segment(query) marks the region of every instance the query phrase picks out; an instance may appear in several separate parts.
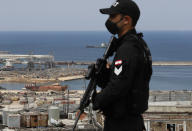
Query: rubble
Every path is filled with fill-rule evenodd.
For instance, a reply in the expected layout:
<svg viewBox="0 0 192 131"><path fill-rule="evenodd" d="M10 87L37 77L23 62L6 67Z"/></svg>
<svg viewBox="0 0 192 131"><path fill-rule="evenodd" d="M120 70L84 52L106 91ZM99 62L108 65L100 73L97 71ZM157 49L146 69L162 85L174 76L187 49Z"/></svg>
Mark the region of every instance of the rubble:
<svg viewBox="0 0 192 131"><path fill-rule="evenodd" d="M29 83L33 83L37 82L38 83L43 82L41 83L47 82L51 82L63 81L77 79L83 78L85 73L87 70L88 69L78 68L71 69L73 68L68 68L56 67L58 68L54 68L39 70L32 70L30 71L22 69L22 70L3 71L0 71L0 83L5 82L12 82Z"/></svg>

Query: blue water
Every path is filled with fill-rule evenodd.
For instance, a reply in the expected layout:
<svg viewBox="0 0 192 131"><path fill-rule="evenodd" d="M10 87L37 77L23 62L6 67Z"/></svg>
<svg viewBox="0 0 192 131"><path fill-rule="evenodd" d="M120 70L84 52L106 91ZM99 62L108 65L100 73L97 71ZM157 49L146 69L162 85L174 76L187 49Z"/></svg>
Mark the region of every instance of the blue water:
<svg viewBox="0 0 192 131"><path fill-rule="evenodd" d="M45 32L0 32L0 51L9 51L15 54L31 54L31 52L34 54L52 54L55 56L55 60L72 61L95 61L97 58L102 56L104 49L86 48L86 45L98 45L103 42L108 42L111 35L107 32L60 32ZM150 48L152 53L153 61L192 61L191 53L192 47L192 31L145 31L144 34L144 39L148 44ZM192 81L192 67L188 67L184 66L182 67L172 66L170 67L162 66L160 67L154 67L154 71L150 86L151 90L191 90ZM71 89L81 89L84 85L84 80L76 80L74 81L62 82L62 84L68 84ZM20 89L24 87L24 84L14 83L4 83L0 85L9 89Z"/></svg>

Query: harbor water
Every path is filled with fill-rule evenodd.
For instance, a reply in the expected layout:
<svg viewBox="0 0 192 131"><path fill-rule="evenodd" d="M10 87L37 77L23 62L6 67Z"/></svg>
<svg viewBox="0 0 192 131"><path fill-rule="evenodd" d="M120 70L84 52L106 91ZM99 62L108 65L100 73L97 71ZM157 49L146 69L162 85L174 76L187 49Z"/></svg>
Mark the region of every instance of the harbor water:
<svg viewBox="0 0 192 131"><path fill-rule="evenodd" d="M0 32L0 51L8 51L14 54L53 54L56 61L94 61L98 58L102 56L104 49L102 48L86 48L86 45L98 45L102 43L107 43L110 38L110 34L104 31L98 32L79 32L61 32L42 32L44 31L36 32L13 32ZM144 31L144 39L148 44L151 50L153 58L153 61L192 61L191 53L192 47L192 31ZM153 66L153 74L150 85L150 90L191 90L192 81L192 66ZM79 90L83 89L88 83L88 81L82 79L70 81L61 82L62 85L69 85L69 89L73 90L79 89ZM7 89L20 89L24 88L25 83L1 83L0 86L1 86Z"/></svg>

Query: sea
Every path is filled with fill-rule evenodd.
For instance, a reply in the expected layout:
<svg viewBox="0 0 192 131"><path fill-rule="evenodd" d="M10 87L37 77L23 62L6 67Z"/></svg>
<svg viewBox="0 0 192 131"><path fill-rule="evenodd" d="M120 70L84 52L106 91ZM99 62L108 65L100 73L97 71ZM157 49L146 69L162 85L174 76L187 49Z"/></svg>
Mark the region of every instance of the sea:
<svg viewBox="0 0 192 131"><path fill-rule="evenodd" d="M107 43L110 39L111 35L106 31L0 31L0 51L8 51L13 54L49 54L54 55L56 61L94 61L103 55L105 49L101 48L86 48L86 45L93 45L97 46L103 43ZM144 40L147 42L152 54L153 61L192 61L192 31L142 31L144 36ZM192 90L192 66L153 66L153 73L150 85L150 90ZM80 79L76 80L61 82L62 85L68 85L70 90L83 90L88 84L88 80ZM0 87L1 86L7 89L15 89L20 90L24 87L25 83L0 83Z"/></svg>

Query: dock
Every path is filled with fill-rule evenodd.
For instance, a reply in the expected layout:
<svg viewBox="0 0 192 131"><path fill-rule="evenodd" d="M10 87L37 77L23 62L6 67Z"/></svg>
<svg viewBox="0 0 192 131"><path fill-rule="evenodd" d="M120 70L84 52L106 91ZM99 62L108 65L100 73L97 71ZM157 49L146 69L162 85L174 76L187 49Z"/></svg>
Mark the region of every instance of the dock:
<svg viewBox="0 0 192 131"><path fill-rule="evenodd" d="M153 61L152 65L155 66L192 66L192 61ZM91 61L55 61L55 64L58 65L88 65L95 64L95 62Z"/></svg>
<svg viewBox="0 0 192 131"><path fill-rule="evenodd" d="M182 61L184 62L180 61L166 61L168 62L164 61L166 62L162 61L155 61L157 62L153 62L153 66L192 66L192 62L190 61Z"/></svg>

